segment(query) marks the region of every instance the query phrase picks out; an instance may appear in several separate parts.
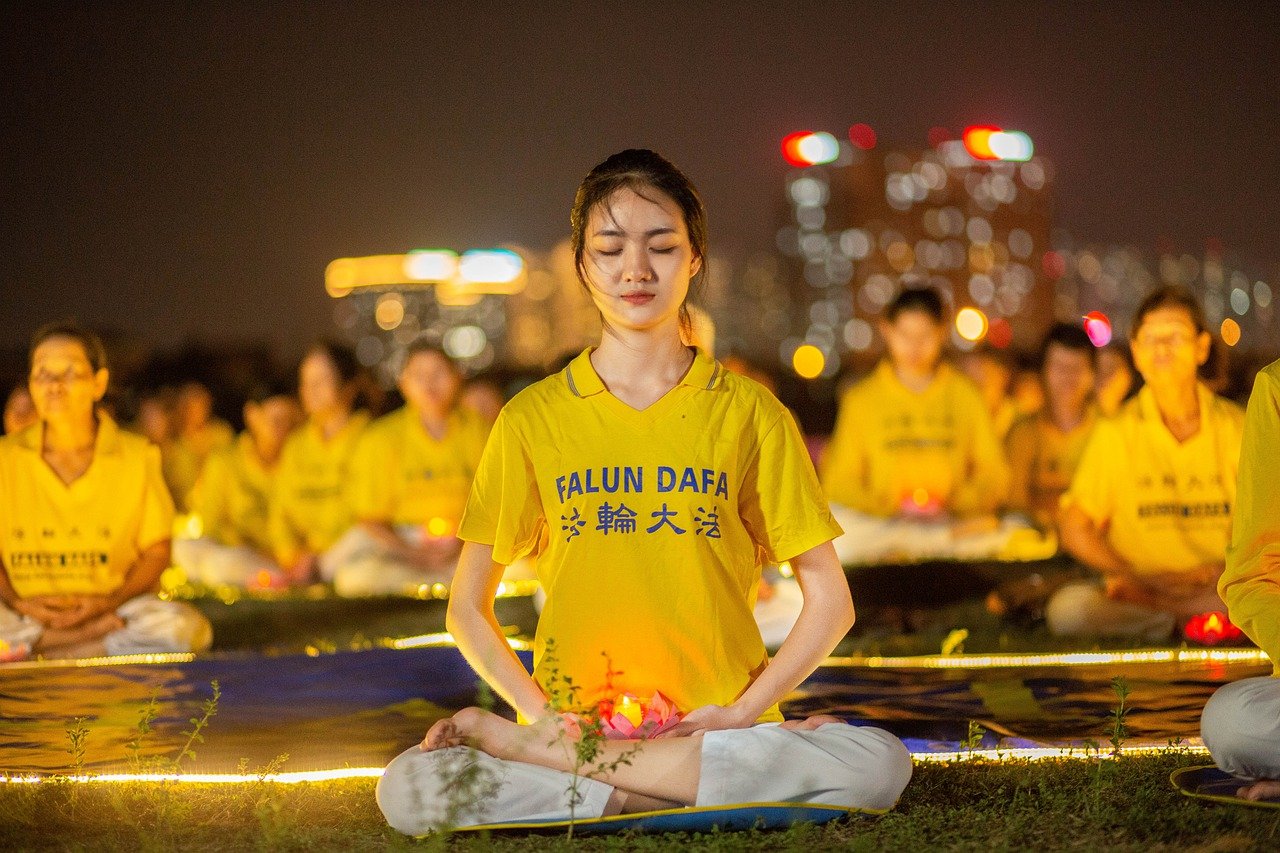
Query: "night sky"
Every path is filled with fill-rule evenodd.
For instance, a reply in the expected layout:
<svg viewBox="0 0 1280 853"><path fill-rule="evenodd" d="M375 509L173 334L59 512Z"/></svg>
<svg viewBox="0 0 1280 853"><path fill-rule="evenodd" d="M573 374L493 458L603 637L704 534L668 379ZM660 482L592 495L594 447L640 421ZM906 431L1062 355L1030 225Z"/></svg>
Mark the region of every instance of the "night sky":
<svg viewBox="0 0 1280 853"><path fill-rule="evenodd" d="M1026 131L1057 168L1057 222L1084 241L1133 243L1151 254L1161 237L1197 255L1212 236L1254 274L1280 279L1280 71L1277 3L945 3L670 4L584 4L566 12L512 11L512 4L344 3L157 3L5 4L3 10L3 249L0 253L0 330L12 345L45 320L70 316L168 347L188 339L212 342L264 340L285 354L332 326L322 271L332 258L431 247L471 248L509 242L544 249L565 235L574 186L595 162L622 147L650 146L673 158L703 190L710 211L713 249L771 251L784 173L777 141L796 128L843 133L857 121L873 125L884 144L921 148L930 127L988 122Z"/></svg>

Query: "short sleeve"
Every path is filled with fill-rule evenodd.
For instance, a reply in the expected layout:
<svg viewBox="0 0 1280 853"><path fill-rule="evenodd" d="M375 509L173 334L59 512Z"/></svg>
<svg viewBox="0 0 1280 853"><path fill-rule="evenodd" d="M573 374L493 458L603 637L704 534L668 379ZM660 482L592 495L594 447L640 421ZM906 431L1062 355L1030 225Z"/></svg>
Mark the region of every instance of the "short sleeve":
<svg viewBox="0 0 1280 853"><path fill-rule="evenodd" d="M154 446L146 446L145 451L144 491L141 518L138 530L137 546L140 551L144 550L155 544L172 538L173 523L175 511L173 501L162 476L160 450Z"/></svg>
<svg viewBox="0 0 1280 853"><path fill-rule="evenodd" d="M504 409L490 433L479 463L459 530L459 537L464 540L493 546L493 560L508 565L528 554L536 547L543 522L543 511L532 460L517 429Z"/></svg>
<svg viewBox="0 0 1280 853"><path fill-rule="evenodd" d="M394 497L390 485L393 481L390 458L389 436L384 428L374 428L365 433L359 440L353 454L347 489L347 496L355 519L367 521L391 521L395 510Z"/></svg>
<svg viewBox="0 0 1280 853"><path fill-rule="evenodd" d="M1110 520L1115 512L1115 497L1125 470L1125 458L1121 429L1115 421L1100 421L1089 439L1069 488L1059 501L1062 510L1076 506L1098 526Z"/></svg>
<svg viewBox="0 0 1280 853"><path fill-rule="evenodd" d="M739 499L739 513L747 530L768 559L774 562L785 561L839 536L843 532L832 516L798 428L790 412L783 410L761 436L755 458L744 471Z"/></svg>

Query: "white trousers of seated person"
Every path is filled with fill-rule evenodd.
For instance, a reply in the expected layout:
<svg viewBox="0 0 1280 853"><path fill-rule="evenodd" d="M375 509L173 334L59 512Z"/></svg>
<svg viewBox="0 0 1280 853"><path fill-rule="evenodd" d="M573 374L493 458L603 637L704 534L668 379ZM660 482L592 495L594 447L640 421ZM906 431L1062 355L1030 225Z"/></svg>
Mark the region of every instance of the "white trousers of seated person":
<svg viewBox="0 0 1280 853"><path fill-rule="evenodd" d="M1280 780L1280 677L1264 676L1244 679L1225 685L1217 690L1207 703L1201 717L1201 735L1219 769L1247 781L1265 779Z"/></svg>
<svg viewBox="0 0 1280 853"><path fill-rule="evenodd" d="M1046 622L1051 634L1064 637L1138 637L1151 642L1167 640L1177 626L1179 616L1172 612L1109 598L1097 581L1084 581L1065 585L1052 595L1045 607ZM1206 589L1186 602L1188 612L1226 611L1225 606L1213 588Z"/></svg>
<svg viewBox="0 0 1280 853"><path fill-rule="evenodd" d="M701 764L696 807L717 807L766 802L806 803L881 812L892 808L912 775L911 757L901 740L880 729L832 723L811 731L786 730L772 723L745 729L706 732L702 737ZM390 762L377 786L377 802L391 827L408 835L423 835L446 827L451 821L453 828L498 823L595 819L603 816L614 787L592 778L575 777L571 774L534 765L494 758L468 746L425 752L415 745ZM466 772L475 773L481 796L458 802L456 781Z"/></svg>
<svg viewBox="0 0 1280 853"><path fill-rule="evenodd" d="M859 565L898 561L911 562L932 559L970 560L995 558L1003 551L1016 531L1028 529L1030 524L1018 516L1003 518L994 530L954 535L955 520L950 519L928 520L903 517L882 517L867 514L833 502L829 508L845 533L832 541L840 562L846 565Z"/></svg>
<svg viewBox="0 0 1280 853"><path fill-rule="evenodd" d="M275 561L261 552L248 546L235 546L222 544L210 538L204 537L196 539L176 539L172 542L173 562L184 570L189 580L209 586L224 586L245 587L263 571L279 576L281 569Z"/></svg>
<svg viewBox="0 0 1280 853"><path fill-rule="evenodd" d="M450 583L457 565L451 565L442 570L429 571L409 563L395 554L359 525L355 525L321 556L319 562L321 579L333 584L337 594L346 597L401 595L416 595L422 584ZM418 525L398 525L393 529L401 539L411 546L423 543L425 533ZM531 561L521 560L507 567L503 579L524 579L534 577Z"/></svg>
<svg viewBox="0 0 1280 853"><path fill-rule="evenodd" d="M117 609L116 614L126 623L123 627L104 636L102 642L108 655L203 652L211 646L212 628L206 617L188 603L163 600L154 595L144 594L128 600ZM39 623L0 604L0 638L11 650L24 645L32 650L44 633L44 627Z"/></svg>

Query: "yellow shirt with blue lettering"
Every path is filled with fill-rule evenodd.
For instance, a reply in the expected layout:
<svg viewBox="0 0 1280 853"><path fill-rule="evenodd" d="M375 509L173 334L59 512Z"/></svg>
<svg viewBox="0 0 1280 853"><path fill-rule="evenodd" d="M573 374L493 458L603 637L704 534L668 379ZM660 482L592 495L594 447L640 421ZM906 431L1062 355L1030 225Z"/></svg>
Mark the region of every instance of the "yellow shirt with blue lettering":
<svg viewBox="0 0 1280 853"><path fill-rule="evenodd" d="M266 468L254 447L252 437L246 432L239 435L233 445L211 453L191 495L190 510L199 517L202 534L224 545L252 547L269 554L271 550L268 523L270 501L274 485L274 471Z"/></svg>
<svg viewBox="0 0 1280 853"><path fill-rule="evenodd" d="M354 518L346 491L356 444L371 419L365 411L359 410L351 414L346 424L331 438L326 439L318 426L309 421L290 435L282 450L269 510L269 535L276 558L282 565L291 566L302 552L322 553L334 544L353 524Z"/></svg>
<svg viewBox="0 0 1280 853"><path fill-rule="evenodd" d="M170 539L175 508L162 478L159 450L146 439L120 430L109 416L99 412L94 457L86 473L68 485L57 476L42 457L43 423L38 423L21 432L0 439L0 553L11 585L21 598L50 595L106 595L118 589L143 551L155 544Z"/></svg>
<svg viewBox="0 0 1280 853"><path fill-rule="evenodd" d="M1228 607L1230 620L1271 657L1275 674L1280 676L1280 479L1276 476L1280 463L1280 361L1272 363L1257 374L1245 418L1231 539L1226 556L1226 567L1218 585L1219 592Z"/></svg>
<svg viewBox="0 0 1280 853"><path fill-rule="evenodd" d="M435 535L454 534L462 515L476 470L489 433L490 425L470 408L456 407L448 416L444 435L438 440L432 437L416 414L406 406L380 418L370 425L359 442L353 463L349 494L356 519L399 525L427 526Z"/></svg>
<svg viewBox="0 0 1280 853"><path fill-rule="evenodd" d="M463 539L493 546L494 560L507 565L533 551L544 532L549 535L536 567L547 598L536 632L534 676L547 690L552 669L573 678L583 705L626 692L646 700L660 690L685 712L707 704L730 705L769 663L752 611L762 562L787 560L839 536L793 417L767 390L699 353L681 383L642 412L631 408L610 393L593 368L588 349L559 373L522 391L502 410L481 463L459 534ZM761 720L781 720L776 705ZM554 641L554 662L545 653Z"/></svg>
<svg viewBox="0 0 1280 853"><path fill-rule="evenodd" d="M829 500L870 515L893 518L917 493L941 504L945 510L959 517L993 512L1005 500L1010 475L986 408L974 383L945 363L941 364L929 385L921 393L910 390L898 379L889 360L882 361L871 375L851 387L841 399L835 430L821 462L821 480Z"/></svg>
<svg viewBox="0 0 1280 853"><path fill-rule="evenodd" d="M1061 500L1062 510L1075 505L1104 532L1110 546L1139 573L1188 570L1223 561L1231 525L1244 413L1237 404L1213 394L1204 384L1197 384L1201 426L1196 434L1180 444L1165 426L1150 387L1145 387L1112 418L1100 420L1094 428L1070 487Z"/></svg>

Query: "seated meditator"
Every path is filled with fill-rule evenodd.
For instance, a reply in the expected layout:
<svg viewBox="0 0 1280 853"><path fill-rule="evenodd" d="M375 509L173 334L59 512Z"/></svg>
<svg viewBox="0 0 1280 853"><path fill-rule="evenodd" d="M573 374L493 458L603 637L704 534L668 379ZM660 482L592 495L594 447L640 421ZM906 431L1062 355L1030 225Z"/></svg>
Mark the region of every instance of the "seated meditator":
<svg viewBox="0 0 1280 853"><path fill-rule="evenodd" d="M941 295L932 288L907 288L890 303L879 326L888 353L871 375L854 385L842 397L834 433L820 464L821 479L835 516L846 532L834 543L841 563L870 563L884 560L989 556L998 551L1007 537L994 515L1008 492L1008 470L984 403L973 383L940 359L947 328Z"/></svg>
<svg viewBox="0 0 1280 853"><path fill-rule="evenodd" d="M331 341L320 341L310 346L299 366L299 395L307 421L286 439L276 472L274 490L269 507L268 530L275 557L289 584L303 585L334 574L330 550L355 521L346 491L355 447L371 418L365 410L355 408L361 385L361 370L352 348Z"/></svg>
<svg viewBox="0 0 1280 853"><path fill-rule="evenodd" d="M1019 413L1011 392L1016 369L1016 360L1008 350L999 349L985 342L960 358L960 370L970 378L978 389L989 416L998 441L1003 441Z"/></svg>
<svg viewBox="0 0 1280 853"><path fill-rule="evenodd" d="M1207 357L1210 341L1201 308L1193 295L1176 288L1162 288L1148 295L1135 310L1129 344L1145 387L1113 417L1097 422L1069 488L1062 499L1058 520L1061 547L1098 575L1095 580L1066 585L1051 597L1045 613L1049 629L1057 635L1138 636L1150 641L1168 640L1175 627L1194 614L1225 609L1215 589L1222 567L1229 535L1244 412L1237 404L1213 394L1198 380L1197 370Z"/></svg>
<svg viewBox="0 0 1280 853"><path fill-rule="evenodd" d="M776 397L688 345L686 298L702 278L706 250L706 217L697 191L672 164L651 151L630 150L611 156L589 174L578 190L571 217L575 269L604 321L601 341L558 372L516 395L502 411L482 459L460 531L465 544L449 603L448 627L471 666L519 713L523 726L473 708L433 725L423 740L390 763L378 785L378 802L392 827L410 834L427 833L444 825L455 773L470 768L494 784L492 791L461 806L453 818L460 825L533 819L584 819L659 808L781 801L881 810L891 808L911 775L910 756L900 741L884 731L823 717L783 724L777 703L812 673L854 623L849 588L829 541L838 535L796 425ZM661 693L684 718L664 735L652 740L608 740L597 759L613 768L576 767L572 745L580 730L574 716L602 699L626 706L629 695L644 703ZM512 651L493 614L493 595L505 566L534 549L545 531L550 534L536 567L548 599L537 629L532 678ZM805 596L801 617L771 661L751 615L762 562L790 560Z"/></svg>
<svg viewBox="0 0 1280 853"><path fill-rule="evenodd" d="M245 429L232 446L211 453L191 494L190 509L201 535L197 538L179 538L173 542L174 562L186 571L188 579L211 586L274 587L283 584L283 576L274 558L268 531L269 508L283 445L302 417L296 399L282 388L264 384L254 389L244 406Z"/></svg>
<svg viewBox="0 0 1280 853"><path fill-rule="evenodd" d="M439 348L422 341L409 345L397 383L406 405L372 423L360 438L352 464L348 496L357 522L333 548L330 579L339 595L413 594L422 584L449 583L462 545L456 532L490 427L480 414L457 403L463 377L454 362Z"/></svg>
<svg viewBox="0 0 1280 853"><path fill-rule="evenodd" d="M199 382L189 380L177 392L174 404L174 436L170 448L170 475L174 481L174 499L179 511L188 510L189 499L206 461L213 452L231 446L235 437L234 431L228 423L213 414L213 398L208 388Z"/></svg>
<svg viewBox="0 0 1280 853"><path fill-rule="evenodd" d="M30 388L40 421L20 432L0 439L0 656L11 661L32 656L61 657L202 651L211 644L209 621L188 604L162 600L156 595L160 576L169 563L174 507L161 476L159 451L143 438L122 431L97 405L108 388L105 350L96 336L72 324L53 324L35 333L30 350Z"/></svg>
<svg viewBox="0 0 1280 853"><path fill-rule="evenodd" d="M1243 780L1239 795L1252 800L1280 799L1280 481L1275 477L1280 460L1280 360L1259 371L1247 408L1231 539L1218 588L1227 605L1230 619L1271 658L1273 675L1244 679L1221 687L1205 706L1201 723L1202 736L1219 768Z"/></svg>
<svg viewBox="0 0 1280 853"><path fill-rule="evenodd" d="M1041 529L1055 531L1060 498L1069 486L1097 417L1093 396L1096 351L1082 327L1057 323L1046 335L1040 351L1041 377L1046 404L1039 412L1016 420L1007 435L1005 445L1011 473L1008 509L1026 514Z"/></svg>

